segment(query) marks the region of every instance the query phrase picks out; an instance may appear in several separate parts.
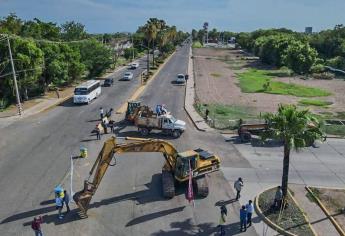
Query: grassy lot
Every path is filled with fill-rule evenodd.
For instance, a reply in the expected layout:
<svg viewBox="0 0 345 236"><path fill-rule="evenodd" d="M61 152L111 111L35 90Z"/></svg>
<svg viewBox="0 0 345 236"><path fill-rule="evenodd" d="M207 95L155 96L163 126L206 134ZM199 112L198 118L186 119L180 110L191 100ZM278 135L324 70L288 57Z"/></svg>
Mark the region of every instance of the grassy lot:
<svg viewBox="0 0 345 236"><path fill-rule="evenodd" d="M287 200L288 204L288 208L284 209L279 220L279 210L272 209L272 203L273 205L276 189L271 189L266 191L260 195L259 200L259 206L266 217L279 226L284 229L288 231L297 235L312 236L313 234L310 228L303 215L303 213L289 196Z"/></svg>
<svg viewBox="0 0 345 236"><path fill-rule="evenodd" d="M252 112L249 108L237 106L230 105L212 104L195 104L196 109L202 117L205 117L205 112L207 108L209 111L209 118L213 120L214 122L213 124L214 128L221 129L232 129L237 128L239 119L253 119L257 118L257 115L252 113Z"/></svg>
<svg viewBox="0 0 345 236"><path fill-rule="evenodd" d="M246 93L267 93L274 94L291 95L299 97L315 97L328 96L332 94L324 89L310 87L299 85L292 83L286 83L274 80L272 74L271 76L272 71L251 69L242 73L238 73L237 75L239 79L239 85L242 91Z"/></svg>
<svg viewBox="0 0 345 236"><path fill-rule="evenodd" d="M198 41L194 41L192 45L192 48L202 48L203 47L201 43Z"/></svg>
<svg viewBox="0 0 345 236"><path fill-rule="evenodd" d="M310 106L310 105L313 106L325 107L330 105L333 104L332 102L320 100L312 99L303 99L299 101L299 105Z"/></svg>

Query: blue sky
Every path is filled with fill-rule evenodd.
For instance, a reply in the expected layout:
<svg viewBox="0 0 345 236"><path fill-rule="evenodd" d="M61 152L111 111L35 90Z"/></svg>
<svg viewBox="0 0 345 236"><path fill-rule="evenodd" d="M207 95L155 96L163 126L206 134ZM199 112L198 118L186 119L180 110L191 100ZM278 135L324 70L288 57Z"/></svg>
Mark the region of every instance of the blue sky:
<svg viewBox="0 0 345 236"><path fill-rule="evenodd" d="M0 0L0 16L3 17L14 11L22 19L31 19L35 17L47 21L62 23L73 19L84 24L88 32L96 33L126 31L134 31L150 17L156 17L166 20L169 25L175 25L181 30L189 31L193 28L201 28L204 21L209 22L209 27L222 30L239 31L251 31L260 28L269 28L284 27L303 32L305 26L311 26L317 31L328 28L332 28L337 24L345 24L345 0Z"/></svg>

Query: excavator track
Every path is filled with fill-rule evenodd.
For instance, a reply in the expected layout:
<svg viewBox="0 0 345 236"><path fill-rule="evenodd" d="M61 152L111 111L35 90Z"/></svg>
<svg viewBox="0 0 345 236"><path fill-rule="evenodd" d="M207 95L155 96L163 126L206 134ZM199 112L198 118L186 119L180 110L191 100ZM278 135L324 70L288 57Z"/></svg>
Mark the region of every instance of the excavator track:
<svg viewBox="0 0 345 236"><path fill-rule="evenodd" d="M162 171L162 182L163 196L167 198L173 198L175 195L175 189L174 178L171 172L167 171Z"/></svg>
<svg viewBox="0 0 345 236"><path fill-rule="evenodd" d="M196 190L197 195L201 197L207 197L209 193L208 183L206 177L207 176L202 176L204 177L201 177L194 179L193 183Z"/></svg>

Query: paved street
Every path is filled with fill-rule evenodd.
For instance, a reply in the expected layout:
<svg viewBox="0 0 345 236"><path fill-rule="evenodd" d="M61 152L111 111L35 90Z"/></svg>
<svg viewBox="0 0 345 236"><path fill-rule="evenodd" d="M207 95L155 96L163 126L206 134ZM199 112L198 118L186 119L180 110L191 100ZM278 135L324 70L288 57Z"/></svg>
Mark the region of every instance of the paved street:
<svg viewBox="0 0 345 236"><path fill-rule="evenodd" d="M149 153L124 154L117 156L117 165L109 168L96 194L92 200L89 212L89 218L80 220L77 216L75 204L71 213L62 220L58 220L53 200L53 187L61 182L66 189L70 190L70 155L78 155L80 144L89 149L89 158L85 160L80 159L74 160L73 191L79 191L105 139L112 135L103 135L102 141L96 141L94 136L90 133L97 122L99 106L117 109L133 93L140 80L125 82L116 80L125 72L121 71L114 75L116 79L114 87L103 89L102 96L87 106L74 106L70 100L49 111L14 123L1 131L2 137L0 141L0 188L0 235L31 235L30 222L35 215L43 215L44 219L43 230L48 235L213 235L218 230L217 226L219 219L219 204L223 201L228 205L227 229L228 235L239 234L239 207L265 188L279 184L281 176L282 151L280 146L263 147L256 144L239 144L235 138L214 133L200 132L196 130L183 109L185 88L171 83L175 78L177 73L187 73L189 47L183 47L177 51L151 84L146 89L140 98L142 102L153 107L157 104L165 104L175 117L187 122L187 129L179 139L171 139L158 133L151 134L150 138L164 138L174 143L179 151L200 147L216 153L221 157L223 170L209 175L210 194L206 199L195 199L195 208L185 198L186 185L177 189L177 196L171 200L167 200L162 197L160 173L164 160L161 154ZM344 142L340 140L329 140L327 144L322 145L318 148L310 148L298 154L293 153L290 182L305 184L327 186L343 186L345 175L341 168L344 164ZM254 220L256 232L253 227L240 235L273 235L272 231L268 229L256 216ZM232 202L234 195L232 184L240 176L244 177L245 187L240 202ZM117 136L139 136L135 127L129 126L125 127L117 126ZM141 61L141 68L146 66ZM135 75L141 71L136 70Z"/></svg>

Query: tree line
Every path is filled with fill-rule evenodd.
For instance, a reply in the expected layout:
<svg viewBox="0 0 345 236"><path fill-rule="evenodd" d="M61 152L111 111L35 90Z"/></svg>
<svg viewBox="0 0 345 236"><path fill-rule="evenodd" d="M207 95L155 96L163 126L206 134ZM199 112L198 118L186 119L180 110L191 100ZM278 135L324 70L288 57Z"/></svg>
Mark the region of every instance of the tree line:
<svg viewBox="0 0 345 236"><path fill-rule="evenodd" d="M321 73L325 71L325 66L330 66L338 69L345 70L345 27L342 25L336 25L334 28L311 34L299 33L285 28L264 30L262 29L251 32L242 32L238 33L230 32L219 32L215 29L209 31L208 38L218 38L222 36L226 38L235 37L237 45L246 50L260 57L263 62L277 67L286 66L298 74ZM192 30L193 39L202 42L205 36L205 30Z"/></svg>
<svg viewBox="0 0 345 236"><path fill-rule="evenodd" d="M144 51L146 47L153 49L157 48L164 54L168 53L174 50L176 45L182 42L188 36L181 31L177 31L175 26L168 26L163 20L159 20L155 18L150 19L144 26L140 26L134 34L125 33L103 34L91 34L87 33L83 24L73 21L69 21L61 25L51 22L44 22L36 18L32 20L25 21L21 19L14 14L8 16L0 19L0 35L9 37L17 76L18 84L21 100L26 100L30 97L38 96L43 94L50 88L54 89L58 87L69 85L82 78L91 78L99 76L114 64L119 56L119 52L115 50L114 43L132 38L134 44L134 48L125 49L124 56L130 58L134 55ZM9 53L6 41L0 41L0 108L6 106L15 101L15 97L11 66L9 59Z"/></svg>

